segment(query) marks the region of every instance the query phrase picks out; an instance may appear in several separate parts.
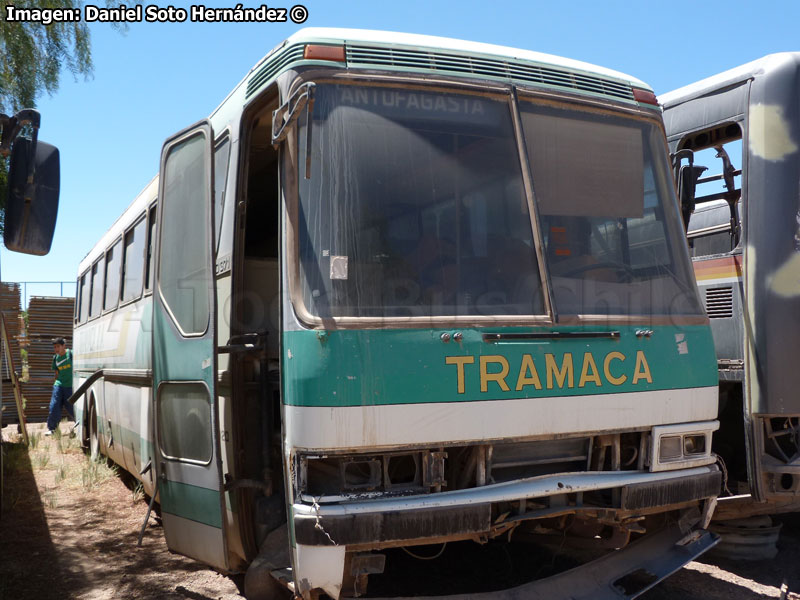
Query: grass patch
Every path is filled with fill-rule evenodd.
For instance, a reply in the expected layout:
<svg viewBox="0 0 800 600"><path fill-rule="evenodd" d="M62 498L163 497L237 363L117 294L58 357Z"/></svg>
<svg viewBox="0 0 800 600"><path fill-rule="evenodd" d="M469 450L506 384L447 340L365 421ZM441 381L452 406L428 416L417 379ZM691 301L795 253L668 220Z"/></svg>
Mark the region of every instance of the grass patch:
<svg viewBox="0 0 800 600"><path fill-rule="evenodd" d="M49 452L44 451L39 451L34 454L32 463L35 469L44 469L48 465L50 458Z"/></svg>
<svg viewBox="0 0 800 600"><path fill-rule="evenodd" d="M144 499L145 495L143 485L140 481L137 481L132 491L132 499L133 503L139 502Z"/></svg>
<svg viewBox="0 0 800 600"><path fill-rule="evenodd" d="M42 432L37 432L32 434L29 434L28 438L29 442L29 446L31 450L35 450L38 446L41 440L42 436Z"/></svg>
<svg viewBox="0 0 800 600"><path fill-rule="evenodd" d="M67 479L69 473L69 469L66 464L62 463L58 469L56 473L56 484Z"/></svg>
<svg viewBox="0 0 800 600"><path fill-rule="evenodd" d="M96 460L88 459L85 461L81 470L81 484L84 490L88 491L98 486L109 479L117 475L117 466L108 466L105 459L101 457Z"/></svg>
<svg viewBox="0 0 800 600"><path fill-rule="evenodd" d="M53 491L49 491L51 492L46 492L43 496L44 504L49 508L54 509L58 507L58 495Z"/></svg>
<svg viewBox="0 0 800 600"><path fill-rule="evenodd" d="M11 476L16 472L22 469L28 462L26 449L23 444L11 444L7 443L2 445L4 454L3 463L3 467L5 476Z"/></svg>

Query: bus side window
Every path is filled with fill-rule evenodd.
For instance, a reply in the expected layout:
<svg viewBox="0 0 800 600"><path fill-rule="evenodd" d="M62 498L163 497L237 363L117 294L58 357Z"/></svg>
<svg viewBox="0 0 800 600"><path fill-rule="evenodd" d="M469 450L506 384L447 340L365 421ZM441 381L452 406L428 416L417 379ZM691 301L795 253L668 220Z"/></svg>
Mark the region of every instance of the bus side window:
<svg viewBox="0 0 800 600"><path fill-rule="evenodd" d="M76 324L79 322L80 312L80 307L81 279L80 274L76 281L75 301L73 306L74 310L73 317L73 323Z"/></svg>
<svg viewBox="0 0 800 600"><path fill-rule="evenodd" d="M698 257L728 253L732 250L732 243L730 228L721 231L701 236L694 236L689 238L689 245L692 257Z"/></svg>
<svg viewBox="0 0 800 600"><path fill-rule="evenodd" d="M220 237L221 227L223 222L225 189L227 180L230 151L230 138L226 135L224 139L216 144L214 158L214 173L215 177L214 186L214 200L215 238L216 250L219 251Z"/></svg>
<svg viewBox="0 0 800 600"><path fill-rule="evenodd" d="M146 264L146 268L144 284L144 288L148 291L152 289L152 270L156 229L156 206L155 204L149 209L148 222L148 230Z"/></svg>
<svg viewBox="0 0 800 600"><path fill-rule="evenodd" d="M121 240L119 240L106 252L106 263L105 286L103 304L103 310L109 310L117 307L119 295L120 281L120 262Z"/></svg>
<svg viewBox="0 0 800 600"><path fill-rule="evenodd" d="M740 242L742 235L742 185L743 151L741 127L736 123L724 123L713 128L689 134L681 143L681 149L693 150L693 164L708 168L699 177L695 191L695 209L690 221L688 236L692 258L731 252Z"/></svg>
<svg viewBox="0 0 800 600"><path fill-rule="evenodd" d="M79 282L79 307L77 313L78 322L82 323L86 321L88 317L90 299L89 297L90 285L89 270L81 275Z"/></svg>
<svg viewBox="0 0 800 600"><path fill-rule="evenodd" d="M121 299L123 303L139 297L143 289L144 267L145 258L144 254L145 248L145 232L147 225L147 218L143 215L136 225L125 233L124 244L123 271Z"/></svg>
<svg viewBox="0 0 800 600"><path fill-rule="evenodd" d="M103 293L104 256L92 265L91 274L91 298L89 306L89 312L88 317L93 318L100 315Z"/></svg>

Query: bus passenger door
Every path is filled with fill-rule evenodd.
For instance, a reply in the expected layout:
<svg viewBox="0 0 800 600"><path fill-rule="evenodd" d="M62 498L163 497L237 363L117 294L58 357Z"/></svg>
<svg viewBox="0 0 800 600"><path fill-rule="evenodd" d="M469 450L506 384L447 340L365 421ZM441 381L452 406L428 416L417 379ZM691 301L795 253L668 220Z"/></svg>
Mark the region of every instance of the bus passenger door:
<svg viewBox="0 0 800 600"><path fill-rule="evenodd" d="M224 500L221 471L216 386L216 295L214 286L213 213L213 133L210 123L204 121L169 138L162 149L159 177L159 239L156 250L156 272L153 308L153 405L156 473L166 541L169 549L222 569L228 568L223 527Z"/></svg>

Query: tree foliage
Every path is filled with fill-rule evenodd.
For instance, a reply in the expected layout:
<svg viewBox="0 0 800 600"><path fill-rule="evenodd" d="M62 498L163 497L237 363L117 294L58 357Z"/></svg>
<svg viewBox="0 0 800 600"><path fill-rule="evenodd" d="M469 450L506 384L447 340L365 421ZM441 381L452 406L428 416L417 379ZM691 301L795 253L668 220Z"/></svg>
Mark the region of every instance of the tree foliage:
<svg viewBox="0 0 800 600"><path fill-rule="evenodd" d="M51 95L58 90L61 72L68 72L75 76L91 77L93 70L89 26L82 20L75 22L54 22L46 26L36 22L11 22L6 20L6 5L12 5L18 9L80 9L82 14L84 1L78 0L0 0L0 113L12 115L22 108L35 108L37 99L44 92ZM2 212L6 198L7 159L0 158L0 232L2 232ZM135 0L114 1L106 0L107 7L137 4ZM117 29L125 30L125 25L116 25Z"/></svg>
<svg viewBox="0 0 800 600"><path fill-rule="evenodd" d="M29 8L44 9L67 8L82 8L82 2L73 0L32 0L14 1L0 0L0 78L0 112L12 113L22 108L35 107L37 97L43 92L51 94L57 91L61 72L68 71L74 75L90 76L92 72L89 28L83 21L53 23L47 26L40 23L26 22L10 22L5 20L6 5L11 4L18 9Z"/></svg>

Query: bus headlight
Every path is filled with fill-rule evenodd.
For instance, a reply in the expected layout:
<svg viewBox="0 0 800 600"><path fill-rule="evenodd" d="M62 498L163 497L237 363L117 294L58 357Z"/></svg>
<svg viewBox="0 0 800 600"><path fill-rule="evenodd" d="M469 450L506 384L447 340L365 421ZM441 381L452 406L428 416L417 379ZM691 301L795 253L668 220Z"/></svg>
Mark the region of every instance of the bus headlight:
<svg viewBox="0 0 800 600"><path fill-rule="evenodd" d="M659 445L659 461L665 461L679 459L683 456L681 447L682 441L681 436L662 436Z"/></svg>
<svg viewBox="0 0 800 600"><path fill-rule="evenodd" d="M706 436L703 434L690 434L683 437L684 455L689 456L705 454L706 446Z"/></svg>
<svg viewBox="0 0 800 600"><path fill-rule="evenodd" d="M653 427L652 434L651 458L650 471L660 471L699 466L712 463L714 459L711 455L711 436L719 427L719 421L715 421L670 425Z"/></svg>

